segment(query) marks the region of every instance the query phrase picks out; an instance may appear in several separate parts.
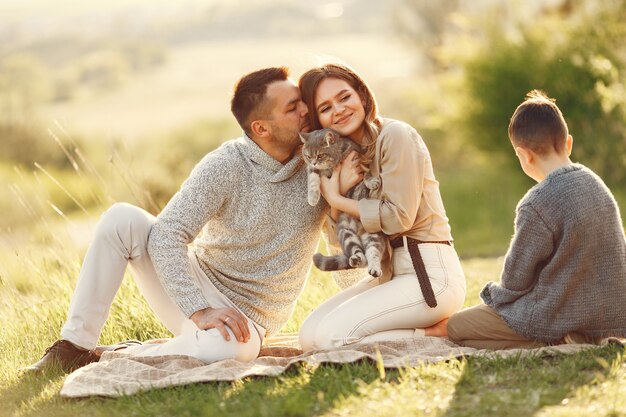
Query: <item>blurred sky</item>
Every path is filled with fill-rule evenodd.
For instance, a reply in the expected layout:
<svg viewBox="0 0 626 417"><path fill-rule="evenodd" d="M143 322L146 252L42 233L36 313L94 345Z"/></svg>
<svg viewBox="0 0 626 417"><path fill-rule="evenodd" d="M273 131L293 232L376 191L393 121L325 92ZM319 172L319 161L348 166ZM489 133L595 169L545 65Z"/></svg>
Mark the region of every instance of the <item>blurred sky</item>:
<svg viewBox="0 0 626 417"><path fill-rule="evenodd" d="M149 71L128 74L121 85L95 94L77 93L69 100L51 102L37 110L46 125L58 121L68 129L87 136L139 137L167 131L201 118L229 117L229 94L234 83L241 75L264 66L289 65L295 78L308 68L328 60L342 60L359 71L375 87L389 89L404 84L415 73L416 55L409 44L397 36L393 13L399 1L357 0L330 1L284 0L185 0L176 2L160 0L119 0L99 1L3 0L0 4L0 56L16 53L40 54L49 66L47 72L53 77L66 73L76 63L59 58L73 55L68 49L82 50L71 59L84 61L89 49L128 42L158 45L164 49L166 59L163 64Z"/></svg>
<svg viewBox="0 0 626 417"><path fill-rule="evenodd" d="M423 70L425 59L418 44L428 37L428 32L437 30L437 15L445 5L429 0L212 0L81 0L0 0L0 64L9 57L26 55L39 60L49 89L55 89L57 97L27 111L47 125L59 122L68 130L95 139L112 137L133 139L167 132L200 119L229 118L229 95L233 85L241 75L265 66L288 65L295 78L306 69L329 60L339 60L351 65L369 82L381 102L384 115L386 106L408 90L419 89L419 83L429 83ZM479 14L483 5L496 3L505 9L509 3L505 0L460 0L457 23L470 13ZM138 70L127 62L155 51L163 62ZM525 0L523 10L531 22L534 11L549 3L557 3L564 0ZM108 72L115 79L103 88L89 88L89 78ZM406 12L406 3L419 4L424 12L422 16ZM404 21L404 36L400 36L399 21Z"/></svg>

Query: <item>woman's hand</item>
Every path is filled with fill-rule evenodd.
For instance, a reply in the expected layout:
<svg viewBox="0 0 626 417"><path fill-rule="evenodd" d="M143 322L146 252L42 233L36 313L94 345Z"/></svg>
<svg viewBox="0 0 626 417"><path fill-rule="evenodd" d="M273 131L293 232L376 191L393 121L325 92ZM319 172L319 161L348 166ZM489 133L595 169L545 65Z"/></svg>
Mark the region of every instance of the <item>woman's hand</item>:
<svg viewBox="0 0 626 417"><path fill-rule="evenodd" d="M360 164L358 155L356 151L351 151L342 162L340 165L339 180L339 193L344 197L350 189L363 180L364 173L361 164Z"/></svg>
<svg viewBox="0 0 626 417"><path fill-rule="evenodd" d="M344 196L350 189L363 180L364 173L358 159L357 151L353 151L348 154L344 160L335 167L330 178L321 177L321 185L320 189L323 196L330 205L333 206L332 202L339 196Z"/></svg>
<svg viewBox="0 0 626 417"><path fill-rule="evenodd" d="M363 173L354 150L346 158L343 162L335 167L330 178L326 178L325 176L321 176L320 190L322 195L331 207L330 215L336 221L340 212L344 212L360 220L360 215L357 201L344 197L345 193L362 180Z"/></svg>

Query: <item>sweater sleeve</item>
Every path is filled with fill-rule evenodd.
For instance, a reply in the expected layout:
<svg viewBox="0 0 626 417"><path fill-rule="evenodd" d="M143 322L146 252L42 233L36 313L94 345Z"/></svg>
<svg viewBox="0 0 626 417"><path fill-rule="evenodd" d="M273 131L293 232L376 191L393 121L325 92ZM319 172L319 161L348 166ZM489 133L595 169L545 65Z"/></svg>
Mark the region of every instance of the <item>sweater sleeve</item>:
<svg viewBox="0 0 626 417"><path fill-rule="evenodd" d="M418 142L411 134L417 135L410 126L401 125L392 129L378 139L383 141L380 153L380 175L382 182L381 199L361 199L358 204L360 217L366 231L370 233L382 232L388 235L400 234L411 228L415 222L423 190L424 173L428 154L427 150L420 147Z"/></svg>
<svg viewBox="0 0 626 417"><path fill-rule="evenodd" d="M508 251L506 255L500 283L489 282L483 289L480 295L484 302L492 308L496 308L501 305L514 302L526 294L533 290L542 264L550 257L554 249L553 233L531 205L522 205L518 210L515 225L515 232Z"/></svg>
<svg viewBox="0 0 626 417"><path fill-rule="evenodd" d="M158 216L149 236L148 250L158 275L167 293L187 317L198 311L210 306L198 287L191 273L192 269L188 254L188 246L196 237L210 218L215 214L226 201L231 184L229 184L230 179L225 176L224 162L215 154L209 154L196 166L189 177Z"/></svg>

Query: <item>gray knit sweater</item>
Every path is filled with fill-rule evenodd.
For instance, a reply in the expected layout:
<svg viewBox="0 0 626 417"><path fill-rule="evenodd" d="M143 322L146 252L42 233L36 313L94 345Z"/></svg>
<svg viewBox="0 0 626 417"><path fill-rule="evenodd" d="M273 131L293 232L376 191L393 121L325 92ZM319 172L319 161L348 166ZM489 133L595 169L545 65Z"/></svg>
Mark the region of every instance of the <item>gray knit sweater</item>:
<svg viewBox="0 0 626 417"><path fill-rule="evenodd" d="M626 240L617 204L610 191L596 174L579 163L554 170L545 180L531 188L518 205L515 223L515 233L506 256L500 284L488 283L481 293L482 299L500 315L514 331L526 338L548 342L559 341L567 332L576 331L591 337L626 336Z"/></svg>
<svg viewBox="0 0 626 417"><path fill-rule="evenodd" d="M160 214L149 236L148 249L156 270L168 293L185 315L189 316L198 310L210 307L192 278L188 252L188 244L195 253L201 267L217 289L229 298L250 318L265 328L269 335L279 330L288 319L305 282L311 263L312 255L317 246L327 205L321 204L313 208L307 204L306 170L300 155L283 165L261 150L252 140L245 137L224 143L221 147L205 156Z"/></svg>

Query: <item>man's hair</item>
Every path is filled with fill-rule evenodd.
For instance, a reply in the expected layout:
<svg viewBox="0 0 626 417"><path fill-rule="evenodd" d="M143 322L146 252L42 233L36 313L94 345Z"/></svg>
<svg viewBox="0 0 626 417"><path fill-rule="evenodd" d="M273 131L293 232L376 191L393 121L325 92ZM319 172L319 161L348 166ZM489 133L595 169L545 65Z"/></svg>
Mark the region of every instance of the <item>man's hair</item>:
<svg viewBox="0 0 626 417"><path fill-rule="evenodd" d="M509 137L513 145L527 148L539 154L548 153L552 150L559 152L563 150L569 133L567 124L560 110L555 103L555 99L550 98L541 90L532 90L527 94L525 100L517 108L511 118L508 130Z"/></svg>
<svg viewBox="0 0 626 417"><path fill-rule="evenodd" d="M268 110L265 105L266 94L268 85L274 82L287 80L289 76L289 70L285 67L270 67L253 72L242 77L235 85L231 102L231 111L244 131L249 135L251 122L257 118L262 117L266 117Z"/></svg>

